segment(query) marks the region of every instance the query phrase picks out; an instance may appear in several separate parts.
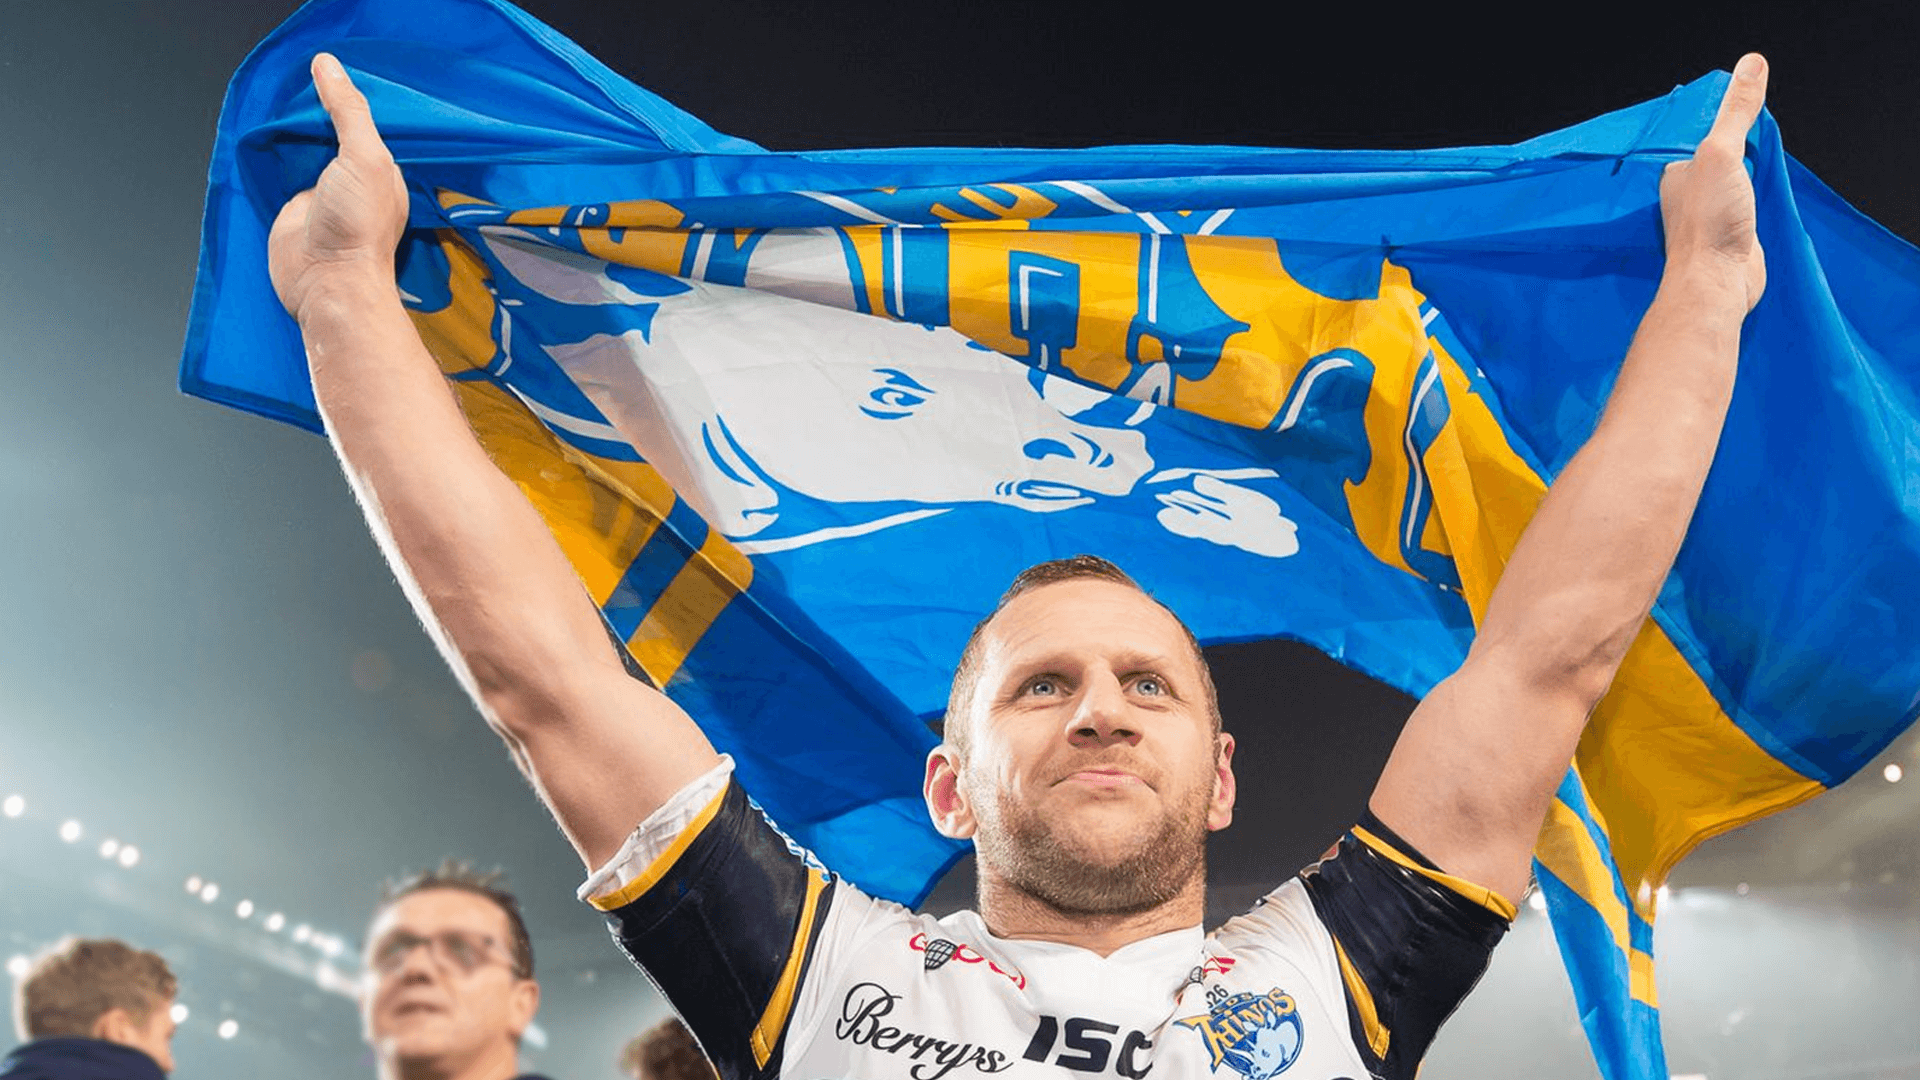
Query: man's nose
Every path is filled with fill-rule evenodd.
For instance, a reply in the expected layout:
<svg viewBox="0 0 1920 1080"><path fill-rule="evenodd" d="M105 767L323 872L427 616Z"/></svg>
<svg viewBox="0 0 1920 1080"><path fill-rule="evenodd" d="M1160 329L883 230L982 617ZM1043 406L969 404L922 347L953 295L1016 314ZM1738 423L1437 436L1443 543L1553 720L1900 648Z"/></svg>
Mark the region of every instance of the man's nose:
<svg viewBox="0 0 1920 1080"><path fill-rule="evenodd" d="M1138 736L1128 719L1124 687L1110 674L1087 679L1069 722L1068 739L1074 746L1095 747L1118 743L1137 743Z"/></svg>

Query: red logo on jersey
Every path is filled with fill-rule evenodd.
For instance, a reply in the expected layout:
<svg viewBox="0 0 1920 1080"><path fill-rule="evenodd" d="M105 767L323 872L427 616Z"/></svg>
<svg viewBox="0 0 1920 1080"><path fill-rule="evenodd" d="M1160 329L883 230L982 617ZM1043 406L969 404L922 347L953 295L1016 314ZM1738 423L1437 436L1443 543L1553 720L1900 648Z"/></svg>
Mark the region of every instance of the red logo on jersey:
<svg viewBox="0 0 1920 1080"><path fill-rule="evenodd" d="M1209 957L1198 969L1203 977L1208 974L1217 974L1224 975L1230 971L1237 961L1233 958L1221 956L1223 957Z"/></svg>
<svg viewBox="0 0 1920 1080"><path fill-rule="evenodd" d="M1023 974L1018 971L1006 968L980 954L967 944L954 942L943 938L929 938L923 933L915 933L908 942L910 949L924 953L924 969L929 971L936 970L951 960L969 964L985 964L992 971L1008 979L1018 988L1025 989L1027 982Z"/></svg>
<svg viewBox="0 0 1920 1080"><path fill-rule="evenodd" d="M1199 965L1192 968L1174 995L1176 999L1190 986L1203 985L1206 978L1210 975L1226 975L1237 962L1234 958L1222 956L1209 956Z"/></svg>

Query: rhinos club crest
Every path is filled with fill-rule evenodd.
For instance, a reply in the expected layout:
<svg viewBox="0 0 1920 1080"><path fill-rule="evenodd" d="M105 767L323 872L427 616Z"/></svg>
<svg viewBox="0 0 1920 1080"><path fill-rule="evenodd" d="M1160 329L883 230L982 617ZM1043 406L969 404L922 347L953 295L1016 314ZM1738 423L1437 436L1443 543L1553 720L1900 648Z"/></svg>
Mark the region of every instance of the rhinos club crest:
<svg viewBox="0 0 1920 1080"><path fill-rule="evenodd" d="M1298 1059L1303 1043L1303 1024L1293 998L1277 987L1261 995L1250 992L1228 993L1217 987L1208 993L1209 1010L1206 1014L1178 1019L1176 1024L1196 1030L1206 1041L1212 1071L1218 1072L1223 1062L1248 1080L1268 1080L1284 1071Z"/></svg>

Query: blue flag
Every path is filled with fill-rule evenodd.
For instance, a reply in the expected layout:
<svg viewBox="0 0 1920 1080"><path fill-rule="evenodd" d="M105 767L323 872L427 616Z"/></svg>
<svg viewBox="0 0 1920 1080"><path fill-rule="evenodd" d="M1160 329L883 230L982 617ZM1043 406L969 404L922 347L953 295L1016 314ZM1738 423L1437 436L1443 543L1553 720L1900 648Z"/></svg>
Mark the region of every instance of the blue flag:
<svg viewBox="0 0 1920 1080"><path fill-rule="evenodd" d="M1088 551L1116 559L1212 643L1290 636L1417 696L1457 667L1508 555L1549 483L1588 435L1662 269L1656 180L1708 130L1726 76L1515 146L1408 152L1326 152L1218 147L773 153L708 129L500 0L317 0L264 41L234 78L219 125L182 385L188 392L318 430L297 332L268 285L264 237L274 214L334 153L306 69L314 51L336 52L365 92L414 196L398 281L406 304L492 457L536 505L636 664L700 721L774 819L841 873L879 895L913 903L960 852L930 827L917 784L963 640L1017 570L1044 559ZM1770 289L1749 320L1726 435L1682 553L1551 807L1536 864L1596 1056L1609 1080L1665 1078L1651 961L1657 886L1696 843L1841 783L1914 719L1920 683L1920 435L1920 256L1841 201L1783 152L1770 116L1748 138Z"/></svg>

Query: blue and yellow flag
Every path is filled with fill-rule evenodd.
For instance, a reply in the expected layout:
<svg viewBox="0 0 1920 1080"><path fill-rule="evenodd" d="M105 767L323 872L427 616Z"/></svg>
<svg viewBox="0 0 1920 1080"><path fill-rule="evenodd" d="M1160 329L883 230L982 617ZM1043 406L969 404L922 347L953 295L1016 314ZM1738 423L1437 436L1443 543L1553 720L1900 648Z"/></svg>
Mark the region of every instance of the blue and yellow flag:
<svg viewBox="0 0 1920 1080"><path fill-rule="evenodd" d="M1337 153L1214 147L772 153L711 131L500 0L317 0L263 42L234 78L220 123L182 385L190 393L318 429L297 334L267 284L264 237L277 207L312 181L334 150L306 71L315 50L335 51L367 94L415 197L399 275L406 304L492 456L537 506L637 665L703 723L774 818L844 874L879 895L915 901L959 851L930 830L917 782L962 641L1014 573L1037 560L1085 551L1115 558L1212 642L1291 636L1417 696L1458 666L1513 545L1549 483L1589 433L1661 270L1656 178L1706 132L1726 76L1516 147ZM1784 154L1770 116L1748 140L1771 286L1749 321L1727 433L1684 549L1552 807L1537 865L1596 1054L1610 1080L1664 1077L1651 964L1656 887L1700 840L1813 796L1855 772L1915 717L1920 635L1920 256L1852 210Z"/></svg>

